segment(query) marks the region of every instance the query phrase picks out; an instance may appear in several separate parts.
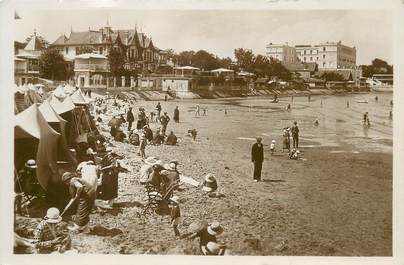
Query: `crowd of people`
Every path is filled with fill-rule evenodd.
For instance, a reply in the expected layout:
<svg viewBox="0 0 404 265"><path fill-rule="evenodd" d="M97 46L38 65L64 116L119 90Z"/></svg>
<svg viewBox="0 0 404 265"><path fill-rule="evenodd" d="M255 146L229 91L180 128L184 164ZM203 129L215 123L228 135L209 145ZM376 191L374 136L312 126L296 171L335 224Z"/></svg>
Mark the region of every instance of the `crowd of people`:
<svg viewBox="0 0 404 265"><path fill-rule="evenodd" d="M187 230L182 233L180 227L182 219L180 206L182 202L177 193L180 188L180 174L178 170L179 161L173 160L165 163L157 158L146 155L146 145L176 145L178 140L173 131L167 134L167 128L171 120L167 112L162 112L162 107L159 102L148 118L144 108L140 107L136 119L131 105L125 113L116 114L108 123L110 128L108 137L94 137L92 144L80 143L77 148L70 150L77 160L78 165L75 171L68 170L62 174L61 181L68 191L69 199L60 212L58 208L50 207L44 217L38 224L33 239L24 238L15 233L16 244L21 247L31 247L35 253L46 253L71 251L71 243L75 233L87 233L91 230L89 226L91 213L108 211L116 206L115 201L118 197L119 173L129 171L121 165L123 156L115 153L111 147L113 141L126 142L138 146L138 154L144 163L139 170L140 175L139 183L145 187L145 191L149 199L145 204L145 209L150 202L151 193L159 208L155 212L162 210L170 216L170 222L175 236L179 239L188 239L199 238L201 255L224 255L225 245L217 242L216 237L223 232L223 227L215 221L200 227L200 229L191 234ZM16 212L21 214L21 208L22 186L32 184L36 179L35 174L36 162L30 158L19 173L16 183ZM114 111L121 110L124 105L120 98L96 98L92 110L97 124L101 124L110 112L111 107ZM214 175L208 174L197 186L204 193L215 193L219 187ZM177 105L173 114L173 119L176 124L180 121L180 111ZM156 125L155 133L150 129L150 125ZM191 133L195 139L197 133L194 128ZM131 127L136 121L136 128ZM123 124L127 123L126 132Z"/></svg>

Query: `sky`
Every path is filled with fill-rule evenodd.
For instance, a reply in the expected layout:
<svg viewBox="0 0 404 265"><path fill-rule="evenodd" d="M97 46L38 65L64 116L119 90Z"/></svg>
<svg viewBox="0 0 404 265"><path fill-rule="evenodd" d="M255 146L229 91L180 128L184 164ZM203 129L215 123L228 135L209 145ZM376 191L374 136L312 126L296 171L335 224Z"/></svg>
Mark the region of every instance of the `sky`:
<svg viewBox="0 0 404 265"><path fill-rule="evenodd" d="M267 43L289 43L289 45L312 44L329 41L340 41L347 46L357 46L357 64L370 64L374 58L379 58L392 63L392 15L390 11L372 10L258 10L251 11L245 10L107 10L57 10L35 11L22 9L17 11L21 19L15 21L15 40L22 41L36 29L37 33L52 42L63 33L68 37L71 30L78 31L97 30L106 25L108 19L112 29L132 29L136 26L153 39L153 43L160 49L173 49L177 52L188 50L198 50L203 49L221 57L229 57L234 58L234 48L241 48L252 49L255 54L265 54Z"/></svg>

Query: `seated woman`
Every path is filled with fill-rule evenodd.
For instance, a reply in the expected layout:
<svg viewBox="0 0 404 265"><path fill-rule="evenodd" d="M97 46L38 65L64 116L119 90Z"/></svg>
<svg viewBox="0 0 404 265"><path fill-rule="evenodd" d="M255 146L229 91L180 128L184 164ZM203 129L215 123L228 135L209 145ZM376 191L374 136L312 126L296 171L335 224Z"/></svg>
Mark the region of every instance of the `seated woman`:
<svg viewBox="0 0 404 265"><path fill-rule="evenodd" d="M66 223L62 221L59 210L56 208L49 208L46 215L42 221L38 225L34 233L35 238L36 242L34 245L37 253L45 254L54 252L56 251L62 253L67 250L71 248L71 238L68 232Z"/></svg>
<svg viewBox="0 0 404 265"><path fill-rule="evenodd" d="M165 144L168 145L176 145L177 141L177 136L174 135L173 131L171 131L171 132L167 137Z"/></svg>
<svg viewBox="0 0 404 265"><path fill-rule="evenodd" d="M210 173L206 175L202 184L202 190L208 192L213 192L217 190L218 186L217 187L217 182L213 174Z"/></svg>

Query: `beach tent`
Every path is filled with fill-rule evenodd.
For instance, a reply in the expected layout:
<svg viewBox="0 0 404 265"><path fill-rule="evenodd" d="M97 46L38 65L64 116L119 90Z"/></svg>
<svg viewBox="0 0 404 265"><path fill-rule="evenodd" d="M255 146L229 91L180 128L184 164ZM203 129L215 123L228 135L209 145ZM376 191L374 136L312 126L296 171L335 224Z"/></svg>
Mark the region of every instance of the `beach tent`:
<svg viewBox="0 0 404 265"><path fill-rule="evenodd" d="M71 84L67 84L64 86L64 90L66 94L70 95L74 93L76 89L76 88L70 85Z"/></svg>
<svg viewBox="0 0 404 265"><path fill-rule="evenodd" d="M49 102L52 107L56 112L58 115L74 110L75 106L70 97L66 97L63 101L61 101L53 95L51 95L49 99Z"/></svg>
<svg viewBox="0 0 404 265"><path fill-rule="evenodd" d="M89 102L85 97L81 91L82 90L78 89L70 96L71 98L71 99L75 105L87 105Z"/></svg>
<svg viewBox="0 0 404 265"><path fill-rule="evenodd" d="M58 173L57 163L57 144L58 140L61 135L48 124L41 112L37 104L32 104L30 107L15 116L14 130L15 142L15 164L16 168L20 168L24 164L26 160L33 157L27 157L28 152L36 154L37 167L36 172L39 184L46 190L50 182L55 182L60 181L60 177Z"/></svg>
<svg viewBox="0 0 404 265"><path fill-rule="evenodd" d="M63 87L64 86L59 85L56 89L52 91L52 94L59 99L62 100L65 98L66 98L67 95Z"/></svg>

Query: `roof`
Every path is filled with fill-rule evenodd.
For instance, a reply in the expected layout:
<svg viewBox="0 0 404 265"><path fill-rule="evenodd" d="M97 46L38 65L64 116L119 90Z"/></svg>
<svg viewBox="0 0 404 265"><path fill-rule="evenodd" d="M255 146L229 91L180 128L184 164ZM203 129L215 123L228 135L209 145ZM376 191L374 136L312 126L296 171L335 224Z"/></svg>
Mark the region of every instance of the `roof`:
<svg viewBox="0 0 404 265"><path fill-rule="evenodd" d="M74 104L77 105L84 105L89 103L88 101L83 94L80 89L77 89L70 97Z"/></svg>
<svg viewBox="0 0 404 265"><path fill-rule="evenodd" d="M154 48L152 38L148 37L143 33L139 33L135 28L135 30L129 29L117 30L106 29L83 31L85 32L71 32L69 37L62 35L57 38L51 45L84 45L105 44L117 41L118 37L122 43L127 46L130 45L138 45L142 48Z"/></svg>
<svg viewBox="0 0 404 265"><path fill-rule="evenodd" d="M53 41L52 45L62 45L66 43L67 39L67 38L63 33L62 35L58 37L58 38L54 43Z"/></svg>
<svg viewBox="0 0 404 265"><path fill-rule="evenodd" d="M107 59L107 57L103 55L94 53L85 53L83 54L78 55L74 58L79 59L88 59L92 58L101 59Z"/></svg>
<svg viewBox="0 0 404 265"><path fill-rule="evenodd" d="M297 63L282 62L283 66L292 72L314 72L316 69L317 64L315 63L309 63L295 62Z"/></svg>
<svg viewBox="0 0 404 265"><path fill-rule="evenodd" d="M181 70L200 70L199 68L191 66L180 66L178 67L174 67L174 69Z"/></svg>
<svg viewBox="0 0 404 265"><path fill-rule="evenodd" d="M223 68L220 68L216 69L210 71L214 73L231 72L235 72L232 70Z"/></svg>
<svg viewBox="0 0 404 265"><path fill-rule="evenodd" d="M29 50L33 51L36 50L40 50L44 48L43 44L41 42L37 36L35 35L34 35L25 47L24 50Z"/></svg>
<svg viewBox="0 0 404 265"><path fill-rule="evenodd" d="M48 123L55 123L66 122L65 120L58 115L47 100L45 100L39 107L40 112Z"/></svg>

